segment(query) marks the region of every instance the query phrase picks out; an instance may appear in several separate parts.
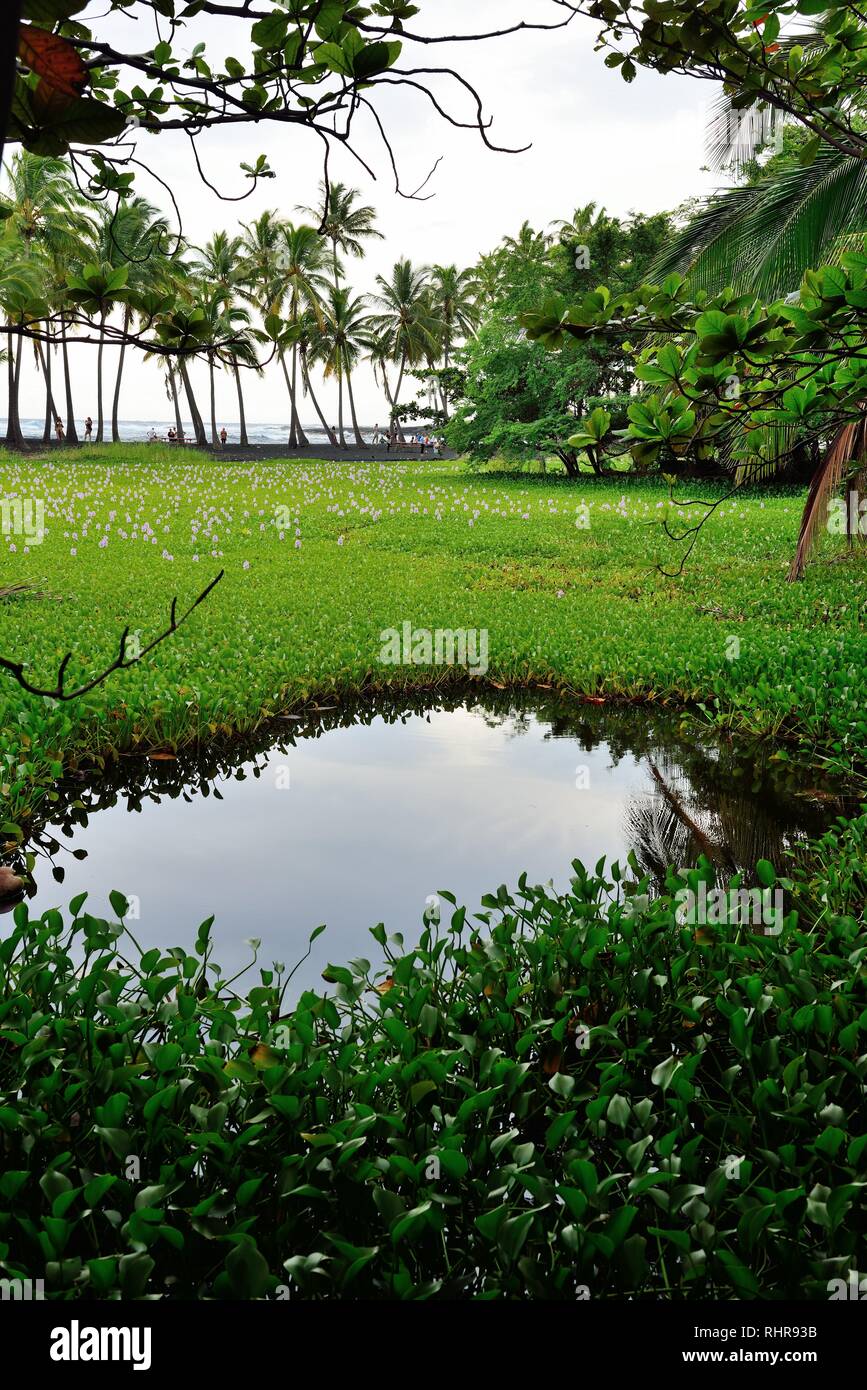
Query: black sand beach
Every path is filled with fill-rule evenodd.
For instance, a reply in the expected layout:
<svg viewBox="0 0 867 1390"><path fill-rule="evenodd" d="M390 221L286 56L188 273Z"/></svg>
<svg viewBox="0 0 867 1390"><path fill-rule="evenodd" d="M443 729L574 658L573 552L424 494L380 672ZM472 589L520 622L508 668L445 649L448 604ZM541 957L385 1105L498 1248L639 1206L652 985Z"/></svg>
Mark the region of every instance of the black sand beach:
<svg viewBox="0 0 867 1390"><path fill-rule="evenodd" d="M418 445L398 446L389 450L384 446L369 446L363 450L355 446L345 450L318 443L312 443L303 448L290 448L286 446L267 444L253 444L243 447L228 441L225 447L199 446L189 442L180 447L188 450L194 449L229 462L241 462L261 459L315 460L339 463L372 462L397 462L422 458L453 460L459 457L454 451L446 450L439 454L429 448L422 452ZM41 439L27 439L27 452L37 454L52 450L75 450L83 447L83 441L59 444L55 439L46 445ZM97 449L101 446L89 442L87 447ZM134 442L138 448L143 441L123 441L119 443ZM168 447L165 440L155 441L164 447Z"/></svg>

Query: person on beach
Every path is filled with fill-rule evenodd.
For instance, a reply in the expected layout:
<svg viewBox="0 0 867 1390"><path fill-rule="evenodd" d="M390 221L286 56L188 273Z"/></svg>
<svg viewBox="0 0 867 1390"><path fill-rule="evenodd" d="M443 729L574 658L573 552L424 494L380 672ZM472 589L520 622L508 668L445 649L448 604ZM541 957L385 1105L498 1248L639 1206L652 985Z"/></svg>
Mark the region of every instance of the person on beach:
<svg viewBox="0 0 867 1390"><path fill-rule="evenodd" d="M176 430L171 426L168 431L167 438L169 443L173 444L177 442L177 435Z"/></svg>
<svg viewBox="0 0 867 1390"><path fill-rule="evenodd" d="M63 444L65 435L64 428L62 421L59 416L55 416L55 430L58 443Z"/></svg>
<svg viewBox="0 0 867 1390"><path fill-rule="evenodd" d="M227 439L227 432L225 427L222 427L220 433L221 446L224 448L226 447Z"/></svg>
<svg viewBox="0 0 867 1390"><path fill-rule="evenodd" d="M93 423L92 418L88 416L85 422L85 442L92 441Z"/></svg>

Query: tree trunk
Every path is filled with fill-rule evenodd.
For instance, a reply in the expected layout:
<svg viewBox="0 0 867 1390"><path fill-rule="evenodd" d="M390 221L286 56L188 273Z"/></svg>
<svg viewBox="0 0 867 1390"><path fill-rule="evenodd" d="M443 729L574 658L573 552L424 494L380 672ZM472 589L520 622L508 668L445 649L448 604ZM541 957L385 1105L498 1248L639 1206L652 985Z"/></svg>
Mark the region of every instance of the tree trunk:
<svg viewBox="0 0 867 1390"><path fill-rule="evenodd" d="M450 417L445 384L441 381L439 385L445 419L445 423L448 424ZM450 364L450 351L451 347L450 336L447 336L445 341L444 358L444 370L447 374Z"/></svg>
<svg viewBox="0 0 867 1390"><path fill-rule="evenodd" d="M131 316L131 312L128 306L124 310L123 332L124 336L121 345L112 411L112 439L114 443L120 442L119 425L118 419L119 413L119 406L126 348L126 336L128 332Z"/></svg>
<svg viewBox="0 0 867 1390"><path fill-rule="evenodd" d="M357 419L350 372L347 368L346 376L353 426L357 447L362 450L366 450L368 446L365 442L360 430Z"/></svg>
<svg viewBox="0 0 867 1390"><path fill-rule="evenodd" d="M26 445L21 429L18 406L21 364L23 356L23 341L19 341L17 354L15 348L15 337L10 333L8 337L7 362L8 376L8 416L6 442L10 447L24 449Z"/></svg>
<svg viewBox="0 0 867 1390"><path fill-rule="evenodd" d="M51 344L47 343L44 352L41 342L36 340L36 352L42 370L46 388L46 409L43 438L43 444L50 444L54 425L54 420L57 414L52 388L51 349Z"/></svg>
<svg viewBox="0 0 867 1390"><path fill-rule="evenodd" d="M405 350L402 356L399 375L394 397L392 409L396 413L399 408L399 402L407 361ZM402 422L397 421L397 428L401 444L406 442Z"/></svg>
<svg viewBox="0 0 867 1390"><path fill-rule="evenodd" d="M179 358L179 368L186 394L197 445L202 446L208 444L203 421L194 396L185 359Z"/></svg>
<svg viewBox="0 0 867 1390"><path fill-rule="evenodd" d="M338 402L338 423L339 445L341 449L347 449L347 442L345 437L344 424L343 381L343 375L342 362L338 366L338 385L339 389Z"/></svg>
<svg viewBox="0 0 867 1390"><path fill-rule="evenodd" d="M296 425L297 415L291 380L286 363L284 351L281 349L278 354L290 399L290 421L289 448L297 448L297 434Z"/></svg>
<svg viewBox="0 0 867 1390"><path fill-rule="evenodd" d="M297 406L297 397L298 346L296 342L293 346L292 387L292 399L295 416L295 425L299 447L308 447L309 441L302 426Z"/></svg>
<svg viewBox="0 0 867 1390"><path fill-rule="evenodd" d="M319 404L311 383L306 357L302 354L302 379L323 429L333 448L338 448L338 441L331 428L327 423Z"/></svg>
<svg viewBox="0 0 867 1390"><path fill-rule="evenodd" d="M62 353L64 369L66 405L67 420L66 437L68 443L78 443L78 436L74 413L68 350L67 331L67 324L65 315L61 313L61 331Z"/></svg>
<svg viewBox="0 0 867 1390"><path fill-rule="evenodd" d="M97 434L96 443L104 443L104 416L103 393L103 360L105 340L105 325L107 317L107 311L103 311L100 321L99 343L97 361L97 399L98 411Z"/></svg>
<svg viewBox="0 0 867 1390"><path fill-rule="evenodd" d="M383 361L380 365L384 390L386 395L389 408L389 416L390 424L393 424L394 408L394 399L390 387L384 362Z"/></svg>
<svg viewBox="0 0 867 1390"><path fill-rule="evenodd" d="M180 444L185 443L185 436L181 413L174 368L173 364L169 363L168 368L168 380L174 409L178 442Z"/></svg>
<svg viewBox="0 0 867 1390"><path fill-rule="evenodd" d="M217 433L216 414L215 377L215 365L213 353L209 353L208 358L210 381L210 404L211 418L212 446L216 448L219 442Z"/></svg>
<svg viewBox="0 0 867 1390"><path fill-rule="evenodd" d="M241 447L248 447L249 442L247 432L245 407L240 372L237 361L233 360L233 368L236 384L239 406L240 428L240 443Z"/></svg>

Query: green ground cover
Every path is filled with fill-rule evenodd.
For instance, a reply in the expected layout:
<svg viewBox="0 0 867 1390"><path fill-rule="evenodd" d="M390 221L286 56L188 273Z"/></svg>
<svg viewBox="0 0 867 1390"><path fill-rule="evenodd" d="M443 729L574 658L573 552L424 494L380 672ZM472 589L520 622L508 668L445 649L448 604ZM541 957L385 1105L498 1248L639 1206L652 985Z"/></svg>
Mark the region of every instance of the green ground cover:
<svg viewBox="0 0 867 1390"><path fill-rule="evenodd" d="M0 942L0 1086L15 1102L0 1106L0 1271L5 1278L44 1278L48 1298L758 1298L842 1296L864 1240L864 935L866 817L831 828L803 866L757 865L761 882L788 892L782 934L687 926L678 907L681 890L717 879L706 859L656 893L636 864L576 871L567 895L525 883L469 905L428 913L417 945L374 927L372 958L327 968L328 992L292 997L284 966L252 973L240 995L213 963L207 921L193 950L141 951L123 927L88 915L85 894L39 918L19 903ZM221 567L226 577L176 636L81 700L62 705L25 695L8 674L0 682L5 834L44 807L62 763L132 748L169 749L255 727L295 702L365 687L466 679L463 672L381 662L382 631L402 626L488 629L490 681L557 685L577 693L689 702L694 714L777 735L850 766L864 750L864 565L830 536L804 584L784 582L802 503L793 491L745 495L719 508L682 578L661 576L652 557L677 565L659 524L668 500L663 484L472 474L440 461L382 466L268 461L232 466L191 454L129 449L0 462L2 496L44 501L46 535L38 545L11 531L0 540L0 589L27 581L33 589L0 599L0 654L29 660L28 676L49 686L70 647L72 682L109 662L126 623L146 641L163 627L172 595L187 605ZM128 905L115 892L111 909L123 921Z"/></svg>
<svg viewBox="0 0 867 1390"><path fill-rule="evenodd" d="M72 648L69 681L89 675L111 659L126 623L146 641L164 627L173 594L184 608L222 567L226 577L183 630L131 671L118 674L82 700L64 705L27 696L6 673L0 674L0 750L5 821L19 823L34 809L64 760L134 747L167 749L248 729L300 700L344 690L465 678L459 670L381 663L382 631L410 622L414 628L488 630L490 681L553 684L578 693L702 702L718 717L752 730L800 737L849 766L867 743L866 650L867 568L831 536L803 584L785 583L802 504L797 492L755 493L727 501L711 519L682 577L668 579L654 568L655 559L676 570L680 552L661 532L669 490L657 480L567 482L551 476L479 474L440 460L362 465L270 460L228 465L194 453L123 446L28 459L0 455L1 494L44 503L45 537L39 545L12 531L0 537L0 588L26 580L32 591L0 600L0 653L27 661L30 679L50 687L61 657ZM673 508L672 525L688 520L686 509ZM683 497L714 495L705 483Z"/></svg>

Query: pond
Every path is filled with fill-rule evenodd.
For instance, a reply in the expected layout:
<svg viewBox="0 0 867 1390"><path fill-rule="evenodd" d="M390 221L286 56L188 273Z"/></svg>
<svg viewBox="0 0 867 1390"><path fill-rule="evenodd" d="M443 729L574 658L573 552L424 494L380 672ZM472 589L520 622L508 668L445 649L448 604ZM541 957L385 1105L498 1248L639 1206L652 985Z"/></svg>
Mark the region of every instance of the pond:
<svg viewBox="0 0 867 1390"><path fill-rule="evenodd" d="M329 925L294 980L302 987L318 985L323 967L361 954L380 961L367 929L379 922L414 941L429 897L445 887L474 913L483 895L527 872L530 881L567 888L573 859L589 864L635 852L643 868L660 882L667 864L684 865L704 852L716 860L723 876L766 858L779 862L784 850L821 831L843 806L831 791L755 746L683 732L680 719L650 707L617 709L536 696L445 700L427 709L388 704L323 709L285 720L254 744L192 758L124 758L105 774L81 773L63 782L62 812L35 837L34 908L65 907L76 893L89 890L88 911L111 916L107 895L115 888L133 901L133 931L142 946L192 945L200 921L214 913L215 957L230 974L251 958L245 938L261 938L260 965L279 960L291 967L304 953L310 932L321 923Z"/></svg>

